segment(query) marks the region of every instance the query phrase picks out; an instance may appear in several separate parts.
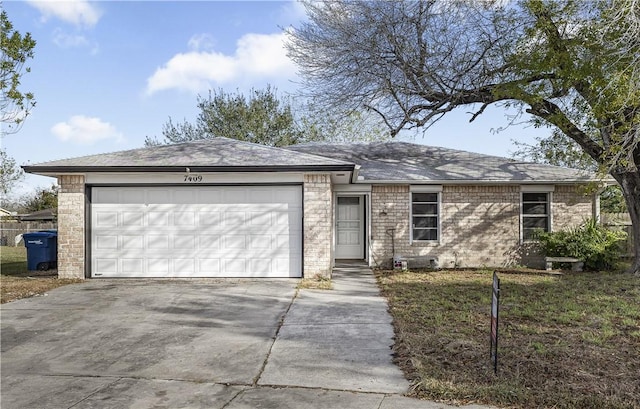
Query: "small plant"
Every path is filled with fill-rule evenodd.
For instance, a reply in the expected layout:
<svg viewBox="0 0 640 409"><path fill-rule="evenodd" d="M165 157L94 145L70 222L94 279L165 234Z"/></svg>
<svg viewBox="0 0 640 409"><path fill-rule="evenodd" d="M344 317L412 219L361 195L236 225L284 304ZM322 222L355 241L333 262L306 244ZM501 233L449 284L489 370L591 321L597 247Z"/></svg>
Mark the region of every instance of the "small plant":
<svg viewBox="0 0 640 409"><path fill-rule="evenodd" d="M546 256L555 257L573 257L584 260L586 268L590 270L604 270L613 268L619 256L619 243L626 238L626 232L613 231L602 226L594 219L588 219L581 225L571 229L548 233L539 232L536 236Z"/></svg>

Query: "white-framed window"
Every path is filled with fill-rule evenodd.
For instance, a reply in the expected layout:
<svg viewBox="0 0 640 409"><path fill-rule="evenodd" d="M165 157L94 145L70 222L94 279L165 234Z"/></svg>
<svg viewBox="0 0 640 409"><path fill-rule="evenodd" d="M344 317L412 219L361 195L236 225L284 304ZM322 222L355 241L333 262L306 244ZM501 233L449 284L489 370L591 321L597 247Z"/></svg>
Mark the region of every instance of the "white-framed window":
<svg viewBox="0 0 640 409"><path fill-rule="evenodd" d="M551 192L545 191L523 191L521 194L521 210L522 240L527 241L534 239L536 231L551 232Z"/></svg>
<svg viewBox="0 0 640 409"><path fill-rule="evenodd" d="M412 191L411 196L411 241L438 241L440 236L440 192L428 192Z"/></svg>

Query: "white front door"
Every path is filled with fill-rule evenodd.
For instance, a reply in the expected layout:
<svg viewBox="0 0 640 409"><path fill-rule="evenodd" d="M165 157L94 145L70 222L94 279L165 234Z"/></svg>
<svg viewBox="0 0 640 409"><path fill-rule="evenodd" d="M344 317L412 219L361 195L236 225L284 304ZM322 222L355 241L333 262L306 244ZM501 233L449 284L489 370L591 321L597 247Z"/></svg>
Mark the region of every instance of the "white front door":
<svg viewBox="0 0 640 409"><path fill-rule="evenodd" d="M337 199L336 222L336 240L335 259L364 259L364 201L362 196L339 196Z"/></svg>

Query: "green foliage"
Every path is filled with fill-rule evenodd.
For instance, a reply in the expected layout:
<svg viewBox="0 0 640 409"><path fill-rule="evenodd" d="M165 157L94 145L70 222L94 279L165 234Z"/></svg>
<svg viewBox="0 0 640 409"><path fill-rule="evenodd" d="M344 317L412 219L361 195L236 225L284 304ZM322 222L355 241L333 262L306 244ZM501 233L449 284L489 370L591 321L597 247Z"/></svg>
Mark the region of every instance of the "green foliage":
<svg viewBox="0 0 640 409"><path fill-rule="evenodd" d="M535 144L529 144L517 141L511 141L519 148L512 156L519 159L557 166L579 169L594 173L598 171L598 165L575 141L569 138L556 128L548 138L537 137ZM600 198L601 199L600 208L602 212L613 213L620 213L627 212L626 203L622 191L619 186L608 186L603 191Z"/></svg>
<svg viewBox="0 0 640 409"><path fill-rule="evenodd" d="M34 50L36 43L28 32L23 36L14 28L4 9L0 14L0 87L1 91L0 104L0 122L7 124L2 129L2 133L15 132L36 103L33 95L30 91L24 93L19 90L20 82L23 72L31 72L29 67L24 68L25 62L34 56Z"/></svg>
<svg viewBox="0 0 640 409"><path fill-rule="evenodd" d="M569 138L556 128L549 137L535 137L535 144L529 144L513 140L512 142L517 146L518 150L513 153L513 157L538 163L543 163L552 165L577 169L581 169L593 172L597 172L597 163L573 140Z"/></svg>
<svg viewBox="0 0 640 409"><path fill-rule="evenodd" d="M356 111L340 116L333 115L329 112L319 110L310 104L296 108L291 98L279 96L275 88L269 86L265 89L252 89L248 97L238 91L234 93L228 93L221 89L217 91L210 92L208 98L198 97L198 107L200 111L195 123L188 122L174 123L171 118L163 126L163 140L147 137L145 141L145 147L219 137L223 137L270 146L285 146L305 142L327 141L336 142L370 141L389 139L389 134L379 121Z"/></svg>
<svg viewBox="0 0 640 409"><path fill-rule="evenodd" d="M304 132L297 124L294 117L290 99L277 96L277 89L270 87L263 90L252 89L248 98L240 92L228 93L221 89L209 92L208 98L198 97L198 106L200 112L194 125L186 121L176 124L170 119L163 127L164 140L160 142L153 138L147 138L144 145L151 146L163 143L176 143L218 137L223 137L272 146L285 146L297 143L304 139Z"/></svg>
<svg viewBox="0 0 640 409"><path fill-rule="evenodd" d="M57 186L53 185L48 188L39 188L31 195L23 197L21 201L20 209L22 213L28 213L51 208L57 208L58 202L58 191Z"/></svg>
<svg viewBox="0 0 640 409"><path fill-rule="evenodd" d="M21 168L17 166L15 160L7 154L5 149L0 149L0 192L2 192L3 199L10 193L16 183L24 177L24 174Z"/></svg>
<svg viewBox="0 0 640 409"><path fill-rule="evenodd" d="M627 212L627 208L625 200L622 191L620 187L616 185L612 186L607 186L602 193L600 197L600 208L601 212L610 213L623 213Z"/></svg>
<svg viewBox="0 0 640 409"><path fill-rule="evenodd" d="M540 232L536 236L546 256L555 257L573 257L584 260L586 268L592 270L606 270L614 267L619 255L619 243L627 236L624 232L608 230L594 219L589 219L580 226L571 229L548 233Z"/></svg>

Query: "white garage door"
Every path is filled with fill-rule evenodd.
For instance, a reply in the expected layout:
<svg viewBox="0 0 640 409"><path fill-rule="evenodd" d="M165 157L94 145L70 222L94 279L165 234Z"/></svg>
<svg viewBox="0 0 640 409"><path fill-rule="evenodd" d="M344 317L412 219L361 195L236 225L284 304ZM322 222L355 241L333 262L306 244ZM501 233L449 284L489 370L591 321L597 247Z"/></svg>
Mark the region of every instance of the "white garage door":
<svg viewBox="0 0 640 409"><path fill-rule="evenodd" d="M300 186L204 186L200 187L93 187L92 192L91 217L91 273L95 277L301 277L302 243L302 207Z"/></svg>

